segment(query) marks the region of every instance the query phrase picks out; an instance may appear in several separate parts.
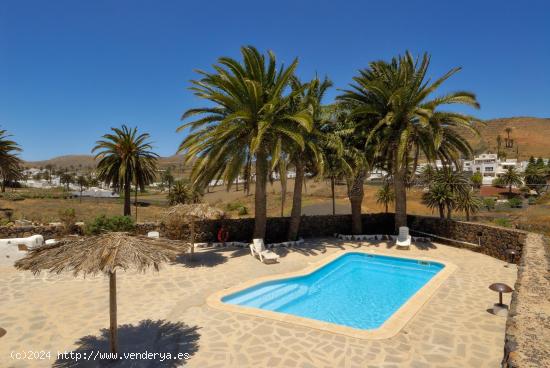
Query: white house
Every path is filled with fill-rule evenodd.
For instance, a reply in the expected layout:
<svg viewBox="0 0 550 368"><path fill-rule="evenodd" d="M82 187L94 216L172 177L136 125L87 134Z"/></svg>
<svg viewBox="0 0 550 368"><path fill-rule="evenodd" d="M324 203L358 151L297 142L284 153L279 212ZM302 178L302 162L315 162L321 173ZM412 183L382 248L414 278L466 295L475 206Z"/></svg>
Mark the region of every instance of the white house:
<svg viewBox="0 0 550 368"><path fill-rule="evenodd" d="M513 167L520 172L524 172L527 165L526 161L517 162L517 159L508 159L502 160L497 157L497 154L485 153L475 157L473 160L467 160L463 161L463 170L471 173L479 172L483 176L483 185L490 185L494 179L502 175L509 167Z"/></svg>

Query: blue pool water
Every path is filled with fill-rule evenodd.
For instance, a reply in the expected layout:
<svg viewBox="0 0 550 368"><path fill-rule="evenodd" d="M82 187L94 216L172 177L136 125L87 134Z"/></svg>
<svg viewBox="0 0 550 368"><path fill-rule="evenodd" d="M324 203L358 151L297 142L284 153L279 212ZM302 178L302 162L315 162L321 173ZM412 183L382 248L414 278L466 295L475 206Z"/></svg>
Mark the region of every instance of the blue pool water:
<svg viewBox="0 0 550 368"><path fill-rule="evenodd" d="M423 262L418 260L360 253L347 253L309 274L303 276L277 280L262 283L222 298L222 302L267 310L299 316L360 329L377 329L412 296L443 268L443 264L432 262Z"/></svg>

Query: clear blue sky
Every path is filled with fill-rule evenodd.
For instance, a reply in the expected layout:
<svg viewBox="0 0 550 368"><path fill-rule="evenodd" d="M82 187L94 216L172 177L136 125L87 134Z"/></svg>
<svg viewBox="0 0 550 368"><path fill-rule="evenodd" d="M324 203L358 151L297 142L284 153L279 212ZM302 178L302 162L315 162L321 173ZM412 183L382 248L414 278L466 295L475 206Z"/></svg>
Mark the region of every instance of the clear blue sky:
<svg viewBox="0 0 550 368"><path fill-rule="evenodd" d="M196 68L209 69L219 56L239 56L240 45L252 44L263 50L271 48L282 62L289 63L296 56L300 60L298 75L308 79L316 73L329 75L337 87L344 88L359 68L365 67L369 61L389 58L408 49L415 53L427 51L432 55L432 74L436 76L455 66L463 66L463 70L446 85L444 90L466 89L476 93L482 106L477 115L482 118L517 116L550 117L550 1L467 0L455 1L434 0L426 1L285 1L193 1L1 0L0 5L0 125L11 132L24 149L23 159L38 160L65 154L88 154L95 141L111 127L126 123L151 133L157 152L162 155L173 155L183 135L175 133L181 115L187 108L202 105L187 88ZM328 97L332 99L338 91L334 90Z"/></svg>

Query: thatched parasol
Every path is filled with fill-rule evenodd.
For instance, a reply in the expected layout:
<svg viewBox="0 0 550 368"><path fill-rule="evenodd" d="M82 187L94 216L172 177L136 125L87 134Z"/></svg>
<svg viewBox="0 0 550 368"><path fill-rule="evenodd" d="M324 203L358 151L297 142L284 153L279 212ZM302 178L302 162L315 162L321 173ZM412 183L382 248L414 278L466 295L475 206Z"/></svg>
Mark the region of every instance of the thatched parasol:
<svg viewBox="0 0 550 368"><path fill-rule="evenodd" d="M206 203L200 203L198 204L179 204L169 208L164 215L164 221L166 222L170 220L170 219L179 218L188 223L190 228L191 254L194 254L195 230L195 222L197 221L213 219L220 219L225 217L225 213L220 209L213 207Z"/></svg>
<svg viewBox="0 0 550 368"><path fill-rule="evenodd" d="M126 233L114 232L96 236L62 241L53 245L47 245L31 250L28 255L15 263L15 267L21 270L31 270L35 275L44 270L55 273L72 272L74 276L103 273L109 276L110 326L110 340L111 352L116 353L118 350L117 331L116 273L117 269L132 269L142 272L152 267L158 271L161 263L173 260L180 254L187 250L188 245L178 241L150 238L142 236L132 236Z"/></svg>

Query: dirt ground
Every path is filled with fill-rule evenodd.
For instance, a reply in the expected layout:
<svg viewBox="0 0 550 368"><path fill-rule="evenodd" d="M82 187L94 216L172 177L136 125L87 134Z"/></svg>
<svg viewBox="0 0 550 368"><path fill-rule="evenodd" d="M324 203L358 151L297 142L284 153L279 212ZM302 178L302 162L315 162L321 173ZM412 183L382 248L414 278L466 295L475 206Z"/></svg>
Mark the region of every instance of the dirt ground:
<svg viewBox="0 0 550 368"><path fill-rule="evenodd" d="M45 195L53 198L28 198L18 201L0 200L0 208L13 210L12 219L26 219L43 223L58 221L60 211L74 207L78 221L88 221L100 215L122 215L122 199L104 199L82 198L62 199L63 193L59 190L53 190ZM519 209L504 209L480 212L477 217L477 221L493 223L496 218L506 218L510 226L517 223L531 224L540 227L547 226L550 221L550 196L539 199L538 204ZM252 188L250 195L246 195L241 184L228 190L224 187L211 188L204 198L209 203L226 211L230 217L239 217L237 210L228 210L228 204L234 208L245 206L247 214L242 217L254 217L254 197ZM308 215L332 214L332 204L329 182L311 179L307 181L303 194L303 214ZM147 205L138 207L138 222L157 221L168 206L167 192L150 192L140 193L137 200ZM421 203L422 189L414 188L408 192L408 212L412 214L438 216L435 212L429 209ZM268 216L281 216L281 189L279 181L268 185ZM380 186L373 184L366 184L363 205L364 213L384 212L384 207L376 202L376 192ZM350 214L350 206L347 198L345 185L336 185L336 214ZM282 214L286 216L291 215L293 180L289 180L285 203ZM45 190L19 189L15 192L28 197L38 194L43 195ZM456 213L454 219L465 219L462 214ZM132 206L132 216L135 216L135 207ZM2 220L5 224L8 219L4 215ZM391 204L389 210L394 209Z"/></svg>

